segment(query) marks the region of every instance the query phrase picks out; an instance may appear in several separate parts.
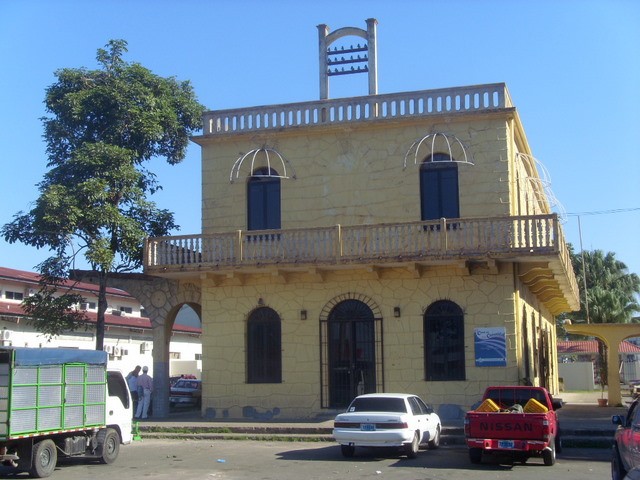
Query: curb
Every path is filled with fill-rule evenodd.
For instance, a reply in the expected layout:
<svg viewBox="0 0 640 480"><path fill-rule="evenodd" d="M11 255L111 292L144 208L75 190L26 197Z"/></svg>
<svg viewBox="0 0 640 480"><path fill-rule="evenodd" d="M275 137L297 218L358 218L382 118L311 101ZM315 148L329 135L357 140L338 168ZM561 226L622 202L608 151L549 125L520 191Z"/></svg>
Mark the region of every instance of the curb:
<svg viewBox="0 0 640 480"><path fill-rule="evenodd" d="M253 426L239 427L186 427L147 425L140 427L140 439L212 440L247 441L309 442L328 443L335 442L331 428L311 427L257 427ZM611 448L613 440L613 432L603 430L577 429L575 430L563 430L562 435L562 444L564 448L592 448L607 449ZM463 428L455 427L444 427L441 436L441 446L466 446Z"/></svg>

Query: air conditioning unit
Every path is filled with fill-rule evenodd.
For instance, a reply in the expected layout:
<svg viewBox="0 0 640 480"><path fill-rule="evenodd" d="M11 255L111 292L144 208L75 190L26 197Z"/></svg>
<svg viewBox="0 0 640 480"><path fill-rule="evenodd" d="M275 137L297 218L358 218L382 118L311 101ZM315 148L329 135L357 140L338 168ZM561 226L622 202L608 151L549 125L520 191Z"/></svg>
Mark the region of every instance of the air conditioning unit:
<svg viewBox="0 0 640 480"><path fill-rule="evenodd" d="M12 335L12 331L8 330L4 329L6 330L2 330L2 340L10 340Z"/></svg>
<svg viewBox="0 0 640 480"><path fill-rule="evenodd" d="M140 345L140 352L144 354L145 353L150 352L152 349L152 343L150 342L142 342Z"/></svg>
<svg viewBox="0 0 640 480"><path fill-rule="evenodd" d="M118 309L112 309L111 312L112 315L121 316L122 312Z"/></svg>
<svg viewBox="0 0 640 480"><path fill-rule="evenodd" d="M113 355L117 357L120 357L121 355L121 351L120 347L116 346L114 346L113 351Z"/></svg>
<svg viewBox="0 0 640 480"><path fill-rule="evenodd" d="M129 354L128 349L121 348L120 352L122 356L125 356Z"/></svg>
<svg viewBox="0 0 640 480"><path fill-rule="evenodd" d="M89 306L89 304L85 302L86 303L81 303L80 305L80 309L83 310L88 310Z"/></svg>
<svg viewBox="0 0 640 480"><path fill-rule="evenodd" d="M109 354L113 354L114 348L112 345L106 345L104 348L105 351Z"/></svg>

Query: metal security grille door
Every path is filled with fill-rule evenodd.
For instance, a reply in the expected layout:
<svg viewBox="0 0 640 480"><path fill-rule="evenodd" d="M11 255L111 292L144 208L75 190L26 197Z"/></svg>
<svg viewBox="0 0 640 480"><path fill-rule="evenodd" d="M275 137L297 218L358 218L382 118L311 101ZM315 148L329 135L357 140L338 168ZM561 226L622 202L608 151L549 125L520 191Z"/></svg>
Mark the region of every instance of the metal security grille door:
<svg viewBox="0 0 640 480"><path fill-rule="evenodd" d="M351 299L343 301L336 305L329 315L328 322L328 350L329 408L345 408L357 394L376 392L376 357L375 322L372 310L363 302Z"/></svg>

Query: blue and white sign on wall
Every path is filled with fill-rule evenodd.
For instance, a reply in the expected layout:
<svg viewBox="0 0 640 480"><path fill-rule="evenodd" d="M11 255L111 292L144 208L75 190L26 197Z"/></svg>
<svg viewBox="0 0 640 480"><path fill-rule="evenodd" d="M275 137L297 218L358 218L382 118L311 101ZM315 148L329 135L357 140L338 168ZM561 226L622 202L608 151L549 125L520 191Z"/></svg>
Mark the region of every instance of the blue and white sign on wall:
<svg viewBox="0 0 640 480"><path fill-rule="evenodd" d="M506 331L505 327L483 327L475 329L474 333L475 347L475 365L482 367L506 366Z"/></svg>

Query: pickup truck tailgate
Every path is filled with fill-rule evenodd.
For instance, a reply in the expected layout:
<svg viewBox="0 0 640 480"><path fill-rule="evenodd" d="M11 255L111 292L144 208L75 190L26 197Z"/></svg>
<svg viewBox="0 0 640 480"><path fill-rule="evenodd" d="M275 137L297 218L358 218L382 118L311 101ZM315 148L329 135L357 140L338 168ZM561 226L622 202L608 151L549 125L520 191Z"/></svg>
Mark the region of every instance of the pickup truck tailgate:
<svg viewBox="0 0 640 480"><path fill-rule="evenodd" d="M465 424L465 431L467 438L477 438L482 439L486 438L499 439L548 439L549 431L548 419L546 414L531 413L479 412L472 411L467 413Z"/></svg>

